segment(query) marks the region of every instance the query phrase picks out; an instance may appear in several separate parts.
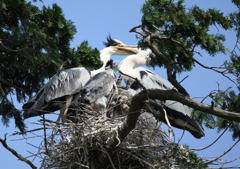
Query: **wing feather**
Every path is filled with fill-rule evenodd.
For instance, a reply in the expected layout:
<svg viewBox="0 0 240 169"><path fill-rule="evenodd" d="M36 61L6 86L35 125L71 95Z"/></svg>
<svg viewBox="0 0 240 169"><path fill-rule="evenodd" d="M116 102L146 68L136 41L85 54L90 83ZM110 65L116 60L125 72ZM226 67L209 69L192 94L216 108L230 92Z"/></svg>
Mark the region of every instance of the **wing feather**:
<svg viewBox="0 0 240 169"><path fill-rule="evenodd" d="M87 103L90 104L94 102L96 102L96 100L104 96L105 96L109 95L113 88L114 83L115 83L114 79L112 75L106 72L101 72L97 74L87 82L85 86L82 88L81 93L83 103Z"/></svg>
<svg viewBox="0 0 240 169"><path fill-rule="evenodd" d="M54 99L64 96L68 95L72 95L80 92L80 90L90 78L90 71L85 68L72 68L60 72L52 77L48 83L46 84L44 89L45 101L48 102Z"/></svg>
<svg viewBox="0 0 240 169"><path fill-rule="evenodd" d="M61 100L65 98L62 98L68 95L73 95L79 93L81 89L90 78L90 72L88 69L84 68L71 68L62 71L50 78L49 82L33 97L25 104L23 105L23 109L25 110L24 114L24 118L27 118L43 114L45 113L41 111L36 110L55 111L61 108L59 107L61 106L56 106L55 104L51 103L52 101Z"/></svg>
<svg viewBox="0 0 240 169"><path fill-rule="evenodd" d="M164 107L168 114L170 122L173 126L178 128L185 129L192 133L192 135L196 137L196 138L200 138L204 135L204 131L202 127L197 123L191 119L191 111L189 107L179 102L170 100L166 100L165 102L160 101L164 106ZM143 68L137 68L139 72L139 77L141 77L141 81L142 85L146 87L146 89L153 89L170 90L174 88L171 84L164 79L153 72L147 69Z"/></svg>

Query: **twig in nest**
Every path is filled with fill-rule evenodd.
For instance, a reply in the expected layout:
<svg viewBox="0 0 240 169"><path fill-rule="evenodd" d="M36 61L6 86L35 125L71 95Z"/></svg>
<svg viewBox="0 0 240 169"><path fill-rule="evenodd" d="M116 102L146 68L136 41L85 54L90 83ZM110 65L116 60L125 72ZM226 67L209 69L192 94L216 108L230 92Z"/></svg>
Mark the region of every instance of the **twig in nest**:
<svg viewBox="0 0 240 169"><path fill-rule="evenodd" d="M169 128L168 130L169 132L169 136L170 142L172 142L172 138L174 134L173 130L167 116L166 110L164 109L163 108L164 114L164 116L167 124Z"/></svg>
<svg viewBox="0 0 240 169"><path fill-rule="evenodd" d="M116 131L116 139L118 140L118 144L114 147L118 147L119 146L121 142L118 135L118 130L116 129L113 130Z"/></svg>
<svg viewBox="0 0 240 169"><path fill-rule="evenodd" d="M45 119L45 115L43 115L43 120L44 134L44 144L46 153L48 154L47 144L46 131Z"/></svg>
<svg viewBox="0 0 240 169"><path fill-rule="evenodd" d="M37 128L38 129L35 129L23 132L16 132L11 135L21 135L31 132L40 130L44 130L44 128ZM45 128L46 129L55 129L53 128Z"/></svg>

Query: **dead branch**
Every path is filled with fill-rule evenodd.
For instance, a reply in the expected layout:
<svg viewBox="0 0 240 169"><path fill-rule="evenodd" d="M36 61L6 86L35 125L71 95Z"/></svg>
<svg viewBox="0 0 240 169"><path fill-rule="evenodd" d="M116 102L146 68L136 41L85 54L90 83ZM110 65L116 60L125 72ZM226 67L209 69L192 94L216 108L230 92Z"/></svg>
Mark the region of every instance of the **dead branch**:
<svg viewBox="0 0 240 169"><path fill-rule="evenodd" d="M6 137L7 133L6 135L5 133L4 140L0 138L0 142L2 143L3 147L4 147L9 151L20 160L28 164L31 168L36 169L38 168L30 161L25 158L24 158L13 149L7 145L6 141Z"/></svg>
<svg viewBox="0 0 240 169"><path fill-rule="evenodd" d="M130 30L128 31L130 32L134 32L140 34L142 36L144 36L144 33L142 31L138 31L135 29L143 27L141 26L143 25L139 25L134 27Z"/></svg>
<svg viewBox="0 0 240 169"><path fill-rule="evenodd" d="M221 155L213 160L210 161L205 164L210 164L215 161L216 161L222 157L230 151L232 150L232 149L240 140L238 140L238 141L234 143L232 147L231 147L225 152Z"/></svg>
<svg viewBox="0 0 240 169"><path fill-rule="evenodd" d="M44 128L38 128L31 130L23 132L25 133L21 132L16 132L11 135L21 135L31 132L42 130L44 130ZM54 129L52 128L45 128L48 129Z"/></svg>
<svg viewBox="0 0 240 169"><path fill-rule="evenodd" d="M214 67L209 67L202 64L198 61L195 59L193 59L195 63L196 62L198 64L202 67L206 69L209 69L221 74L229 80L233 82L236 86L238 86L236 82L235 82L229 77L225 75L225 71L220 71L218 70Z"/></svg>
<svg viewBox="0 0 240 169"><path fill-rule="evenodd" d="M190 150L199 151L206 149L210 147L220 139L227 130L229 127L229 125L222 133L218 138L209 145L200 149L193 149L193 148Z"/></svg>

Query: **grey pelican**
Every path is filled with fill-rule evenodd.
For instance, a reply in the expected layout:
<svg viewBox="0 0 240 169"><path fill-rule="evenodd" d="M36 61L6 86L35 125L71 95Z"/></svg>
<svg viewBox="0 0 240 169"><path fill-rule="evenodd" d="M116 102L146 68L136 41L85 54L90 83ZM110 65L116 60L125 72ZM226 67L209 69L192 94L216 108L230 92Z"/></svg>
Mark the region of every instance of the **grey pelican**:
<svg viewBox="0 0 240 169"><path fill-rule="evenodd" d="M136 67L139 66L146 65L151 51L150 49L144 50L137 48L137 46L128 46L119 44L113 47L120 50L131 51L136 54L129 56L122 60L118 68L119 72L123 73L123 78L126 84L131 84L132 87L128 90L128 94L132 96L142 90L141 89L140 86L133 85L133 80L129 76L133 78L137 78L142 84L146 89L154 89L169 90L175 88L171 84L158 75L151 71L145 68L141 67ZM204 131L202 127L197 123L191 119L191 111L189 107L175 101L167 100L161 103L166 112L171 125L175 127L189 131L195 138L200 138L204 136ZM164 114L160 120L166 123L164 116ZM116 42L112 44L116 44Z"/></svg>
<svg viewBox="0 0 240 169"><path fill-rule="evenodd" d="M107 104L112 95L117 94L118 92L114 74L113 70L113 66L114 66L113 60L109 60L106 65L106 70L97 74L88 81L81 90L81 102L87 104L91 106L93 110L98 111L103 111L107 108Z"/></svg>
<svg viewBox="0 0 240 169"><path fill-rule="evenodd" d="M70 104L78 99L80 95L80 91L82 88L91 77L100 72L105 71L105 67L107 63L112 55L128 55L133 53L131 51L123 50L119 50L110 46L100 51L100 59L103 64L103 66L97 70L90 71L83 67L79 67L63 70L56 74L50 78L48 83L33 97L26 103L22 107L24 111L23 115L25 119L28 118L60 110L60 114L58 120L59 121L61 117L63 121L66 121L66 117L67 111ZM116 42L121 43L120 41L114 40L109 37L107 37L108 42Z"/></svg>

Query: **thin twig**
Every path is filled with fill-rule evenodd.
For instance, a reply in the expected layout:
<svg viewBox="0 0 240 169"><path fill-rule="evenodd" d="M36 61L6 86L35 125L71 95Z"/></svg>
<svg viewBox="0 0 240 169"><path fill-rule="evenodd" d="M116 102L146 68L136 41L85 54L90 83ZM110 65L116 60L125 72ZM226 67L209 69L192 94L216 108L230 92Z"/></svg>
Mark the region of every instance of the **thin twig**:
<svg viewBox="0 0 240 169"><path fill-rule="evenodd" d="M225 152L221 155L213 160L210 161L205 164L210 164L215 161L216 161L222 157L226 154L231 150L232 150L232 149L240 140L238 140L238 141L234 143L232 147L231 147Z"/></svg>
<svg viewBox="0 0 240 169"><path fill-rule="evenodd" d="M36 169L38 168L30 161L23 157L19 154L13 149L7 145L6 140L6 136L7 134L4 135L4 140L0 138L0 141L5 148L9 151L20 160L28 164L31 168Z"/></svg>
<svg viewBox="0 0 240 169"><path fill-rule="evenodd" d="M229 77L225 75L224 71L220 71L215 69L216 68L210 67L208 67L202 64L198 61L195 59L193 59L194 61L195 62L201 66L201 67L212 70L223 75L225 77L231 81L237 86L238 86L236 82L234 81Z"/></svg>
<svg viewBox="0 0 240 169"><path fill-rule="evenodd" d="M45 137L47 137L46 132L46 128L45 119L45 115L43 115L43 121L44 135L44 144L46 153L48 154L47 142L47 138Z"/></svg>
<svg viewBox="0 0 240 169"><path fill-rule="evenodd" d="M217 139L209 145L200 149L193 149L193 148L190 150L199 151L200 151L208 148L218 141L223 135L227 130L229 127L228 125L227 127Z"/></svg>

